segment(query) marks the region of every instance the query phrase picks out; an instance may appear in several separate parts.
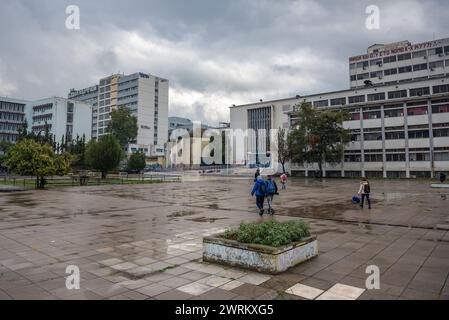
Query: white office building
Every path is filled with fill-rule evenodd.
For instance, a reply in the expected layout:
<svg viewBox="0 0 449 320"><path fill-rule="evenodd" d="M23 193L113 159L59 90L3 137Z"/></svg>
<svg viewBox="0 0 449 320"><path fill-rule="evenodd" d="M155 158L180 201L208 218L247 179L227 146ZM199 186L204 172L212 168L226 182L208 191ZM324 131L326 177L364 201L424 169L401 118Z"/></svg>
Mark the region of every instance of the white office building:
<svg viewBox="0 0 449 320"><path fill-rule="evenodd" d="M305 100L317 108L347 108L351 115L351 120L344 123L344 127L351 130L353 140L346 146L342 163L335 166L329 164L324 167L324 175L329 177L357 177L361 176L376 177L433 177L439 172L449 172L449 38L413 45L406 41L389 45L375 45L368 48L367 54L350 58L350 89L248 104L230 107L231 129L253 129L264 134L246 137L244 143L245 149L243 153L233 155L235 164L262 164L269 163L278 170L276 152L272 152L272 142L269 138L269 129L288 128L294 126L297 119L294 106ZM292 174L308 176L318 169L316 165L303 166L291 165Z"/></svg>
<svg viewBox="0 0 449 320"><path fill-rule="evenodd" d="M19 135L19 130L21 129L22 125L25 120L26 106L29 101L8 98L4 97L0 97L0 141L4 141L14 143L16 142Z"/></svg>
<svg viewBox="0 0 449 320"><path fill-rule="evenodd" d="M44 134L47 125L50 133L56 142L61 142L62 140L71 141L78 135L80 138L84 135L87 142L91 139L91 129L92 105L83 102L57 97L52 97L29 102L26 106L26 117L28 124L28 130L32 131L36 134Z"/></svg>
<svg viewBox="0 0 449 320"><path fill-rule="evenodd" d="M107 128L110 122L110 112L115 108L122 106L128 108L131 112L137 118L138 130L137 138L129 146L128 152L133 152L139 150L144 152L148 156L164 156L164 145L168 139L168 105L169 81L165 79L152 75L143 73L135 73L128 75L116 74L100 79L98 85L79 90L72 89L69 94L69 98L86 102L91 103L93 107L92 122L92 134L93 138L98 138L107 133Z"/></svg>

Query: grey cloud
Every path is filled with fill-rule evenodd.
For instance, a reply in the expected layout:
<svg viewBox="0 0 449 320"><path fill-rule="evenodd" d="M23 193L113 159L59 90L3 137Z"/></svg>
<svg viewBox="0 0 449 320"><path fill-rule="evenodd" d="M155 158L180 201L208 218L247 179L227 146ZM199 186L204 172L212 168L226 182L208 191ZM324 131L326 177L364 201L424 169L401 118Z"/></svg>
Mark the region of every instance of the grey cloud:
<svg viewBox="0 0 449 320"><path fill-rule="evenodd" d="M182 1L135 1L39 0L3 0L0 5L0 94L30 99L54 95L66 96L69 89L93 85L99 77L118 72L130 73L137 71L149 72L171 79L170 114L215 122L228 119L228 105L309 93L348 88L348 57L362 53L373 43L388 43L407 39L415 43L432 39L434 33L437 38L447 37L449 9L444 0L423 1L413 0L312 1L246 0L216 1L204 0ZM65 30L65 7L71 4L79 5L81 12L81 31ZM381 30L370 31L364 27L366 5L379 5L381 16Z"/></svg>

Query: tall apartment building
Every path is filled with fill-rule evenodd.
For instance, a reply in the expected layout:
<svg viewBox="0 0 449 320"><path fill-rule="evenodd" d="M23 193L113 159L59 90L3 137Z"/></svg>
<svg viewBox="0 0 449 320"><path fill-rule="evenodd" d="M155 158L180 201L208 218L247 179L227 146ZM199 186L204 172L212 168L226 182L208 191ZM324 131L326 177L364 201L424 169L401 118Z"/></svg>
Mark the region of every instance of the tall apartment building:
<svg viewBox="0 0 449 320"><path fill-rule="evenodd" d="M19 134L19 131L25 119L26 107L27 101L8 98L0 97L0 141L16 142Z"/></svg>
<svg viewBox="0 0 449 320"><path fill-rule="evenodd" d="M364 175L370 177L432 177L439 172L449 173L449 38L413 45L405 42L388 45L376 45L368 48L368 54L350 58L350 89L288 98L230 107L231 129L252 129L256 131L294 127L297 120L296 105L305 100L320 109L348 109L352 119L343 123L344 127L351 130L352 141L346 146L341 164L334 166L327 164L324 169L325 176L338 177L358 177ZM261 164L270 163L277 167L277 154L272 149L267 131L263 131L257 144L254 137L246 137L244 142L245 148L243 155L238 156L234 154L234 162L242 164ZM308 176L317 169L317 165L299 166L292 164L291 169L293 174ZM384 76L371 78L371 73L382 71ZM385 71L395 69L396 73L385 76ZM358 74L365 74L362 78L358 79ZM371 82L359 82L362 80L371 80ZM423 66L417 67L419 60Z"/></svg>
<svg viewBox="0 0 449 320"><path fill-rule="evenodd" d="M107 133L107 128L110 122L110 112L115 108L122 106L128 108L137 119L138 129L137 139L129 145L128 153L139 150L145 152L147 156L160 156L164 155L164 145L168 139L168 101L169 81L153 75L142 73L136 73L128 75L116 74L100 79L98 85L80 90L76 90L72 89L69 94L69 98L89 102L93 104L92 124L92 136L97 138ZM97 96L96 105L94 105L95 101L95 96Z"/></svg>
<svg viewBox="0 0 449 320"><path fill-rule="evenodd" d="M26 106L26 117L28 124L28 129L36 134L45 132L47 125L49 131L57 142L61 141L63 138L69 141L76 138L77 134L80 137L85 136L86 141L91 140L91 128L92 106L84 102L57 97L53 97L29 102Z"/></svg>
<svg viewBox="0 0 449 320"><path fill-rule="evenodd" d="M67 98L75 100L82 101L92 106L92 117L91 124L92 122L91 129L91 135L92 139L96 139L97 135L96 124L98 109L98 84L81 90L73 90L72 88Z"/></svg>

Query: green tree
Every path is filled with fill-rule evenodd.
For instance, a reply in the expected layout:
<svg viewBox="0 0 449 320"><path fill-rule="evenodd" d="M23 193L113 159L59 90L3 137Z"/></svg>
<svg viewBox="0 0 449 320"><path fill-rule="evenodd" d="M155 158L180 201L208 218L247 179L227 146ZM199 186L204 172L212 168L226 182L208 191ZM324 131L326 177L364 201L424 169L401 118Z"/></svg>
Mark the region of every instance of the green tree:
<svg viewBox="0 0 449 320"><path fill-rule="evenodd" d="M47 144L41 144L31 139L23 139L10 149L7 157L6 164L9 170L20 175L31 176L36 176L36 188L44 188L46 183L45 176L64 175L68 173L70 169L71 155L66 153L60 154L59 155L55 154L52 147Z"/></svg>
<svg viewBox="0 0 449 320"><path fill-rule="evenodd" d="M283 173L285 173L285 163L290 159L291 155L291 154L286 134L286 130L282 128L279 128L277 135L277 146L278 160L280 164L281 162Z"/></svg>
<svg viewBox="0 0 449 320"><path fill-rule="evenodd" d="M123 153L122 148L119 143L116 137L112 135L105 135L100 137L98 141L92 140L87 144L86 149L85 155L87 164L94 169L101 170L102 178L106 178L107 172L114 169L119 165L120 161L123 157Z"/></svg>
<svg viewBox="0 0 449 320"><path fill-rule="evenodd" d="M344 147L350 140L350 131L343 128L343 122L350 119L348 111L342 108L338 111L328 110L320 110L312 107L311 104L304 101L298 107L297 117L298 121L289 134L287 140L292 162L299 164L309 163L310 164L317 163L319 168L318 176L322 177L322 168L324 163L336 164L341 162L343 155Z"/></svg>
<svg viewBox="0 0 449 320"><path fill-rule="evenodd" d="M123 107L119 107L111 111L111 120L108 126L107 132L111 133L116 137L120 144L123 148L136 139L138 130L137 122L137 118L131 115L130 109Z"/></svg>
<svg viewBox="0 0 449 320"><path fill-rule="evenodd" d="M136 170L140 171L144 169L146 165L145 156L145 155L142 151L138 151L131 154L128 160L127 165L128 170Z"/></svg>

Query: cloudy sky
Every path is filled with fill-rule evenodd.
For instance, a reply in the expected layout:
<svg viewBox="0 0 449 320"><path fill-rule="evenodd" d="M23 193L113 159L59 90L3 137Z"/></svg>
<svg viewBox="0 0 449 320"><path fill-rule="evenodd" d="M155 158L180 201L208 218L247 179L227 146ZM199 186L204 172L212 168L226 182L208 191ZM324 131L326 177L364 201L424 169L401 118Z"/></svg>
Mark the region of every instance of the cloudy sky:
<svg viewBox="0 0 449 320"><path fill-rule="evenodd" d="M130 73L142 71L170 79L170 115L184 116L214 124L229 119L229 105L342 89L349 87L347 57L364 53L368 45L408 40L414 43L449 37L449 7L446 0L344 1L230 0L226 1L210 0L149 1L145 0L74 0L66 1L44 0L0 0L0 96L34 99L50 96L66 96L70 88L83 88L97 83L99 78L114 73ZM373 4L380 8L380 30L369 30L365 27L366 7ZM77 5L80 10L80 30L69 30L65 27L66 15L65 10L68 5Z"/></svg>

